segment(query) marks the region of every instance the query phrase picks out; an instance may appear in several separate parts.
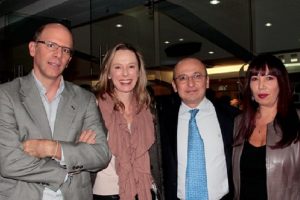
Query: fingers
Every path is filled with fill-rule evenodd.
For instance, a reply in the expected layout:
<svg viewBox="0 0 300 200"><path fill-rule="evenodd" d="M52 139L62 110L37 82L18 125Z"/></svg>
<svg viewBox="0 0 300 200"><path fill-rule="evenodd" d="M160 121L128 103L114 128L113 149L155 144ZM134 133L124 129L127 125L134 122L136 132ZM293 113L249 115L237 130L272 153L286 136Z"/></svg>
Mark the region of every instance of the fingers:
<svg viewBox="0 0 300 200"><path fill-rule="evenodd" d="M25 141L22 143L23 151L27 153L28 155L30 150L29 147L29 143L28 145L29 141L27 141L29 140Z"/></svg>
<svg viewBox="0 0 300 200"><path fill-rule="evenodd" d="M34 140L27 140L23 142L23 151L29 155L32 156L39 158L47 157L46 151L47 147L45 144L46 143L45 141L47 140L32 139Z"/></svg>
<svg viewBox="0 0 300 200"><path fill-rule="evenodd" d="M29 155L31 156L35 156L36 154L36 140L26 140L28 141L24 141L23 144L23 151Z"/></svg>
<svg viewBox="0 0 300 200"><path fill-rule="evenodd" d="M95 144L96 142L96 133L92 130L86 130L82 132L79 139L79 142L83 142L89 144Z"/></svg>

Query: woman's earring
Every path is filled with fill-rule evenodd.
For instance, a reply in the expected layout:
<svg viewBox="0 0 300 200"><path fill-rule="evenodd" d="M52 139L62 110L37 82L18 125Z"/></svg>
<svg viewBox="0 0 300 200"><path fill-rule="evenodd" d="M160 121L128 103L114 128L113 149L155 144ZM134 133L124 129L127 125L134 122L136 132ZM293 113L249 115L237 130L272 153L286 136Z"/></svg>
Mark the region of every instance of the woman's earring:
<svg viewBox="0 0 300 200"><path fill-rule="evenodd" d="M255 99L253 95L251 98L252 101L255 101Z"/></svg>

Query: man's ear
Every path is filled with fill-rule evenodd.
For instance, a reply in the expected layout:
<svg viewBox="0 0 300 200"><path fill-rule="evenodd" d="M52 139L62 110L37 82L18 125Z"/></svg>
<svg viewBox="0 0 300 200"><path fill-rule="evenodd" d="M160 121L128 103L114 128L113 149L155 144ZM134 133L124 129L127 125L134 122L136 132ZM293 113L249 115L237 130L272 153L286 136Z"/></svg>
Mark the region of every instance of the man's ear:
<svg viewBox="0 0 300 200"><path fill-rule="evenodd" d="M177 87L175 82L174 81L173 79L172 84L172 85L174 92L177 92Z"/></svg>
<svg viewBox="0 0 300 200"><path fill-rule="evenodd" d="M29 42L28 46L30 55L33 57L35 56L36 47L36 43L34 41L30 41L32 42Z"/></svg>

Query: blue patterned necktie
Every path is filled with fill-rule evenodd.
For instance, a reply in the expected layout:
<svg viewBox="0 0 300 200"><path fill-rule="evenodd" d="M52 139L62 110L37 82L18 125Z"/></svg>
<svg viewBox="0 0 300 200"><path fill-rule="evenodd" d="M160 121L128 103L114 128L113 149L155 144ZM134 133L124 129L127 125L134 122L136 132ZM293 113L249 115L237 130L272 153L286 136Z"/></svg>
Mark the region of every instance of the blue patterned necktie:
<svg viewBox="0 0 300 200"><path fill-rule="evenodd" d="M206 170L205 157L204 144L199 132L196 122L195 117L199 110L200 109L195 109L188 111L191 113L191 117L189 121L188 142L188 150L186 176L186 200L208 200L207 179Z"/></svg>

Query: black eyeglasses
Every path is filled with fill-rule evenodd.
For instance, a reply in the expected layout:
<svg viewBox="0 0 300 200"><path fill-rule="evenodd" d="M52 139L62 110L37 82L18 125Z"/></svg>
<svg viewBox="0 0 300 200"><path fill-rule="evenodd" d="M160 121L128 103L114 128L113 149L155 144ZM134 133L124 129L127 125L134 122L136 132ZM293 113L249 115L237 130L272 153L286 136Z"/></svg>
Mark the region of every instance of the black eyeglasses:
<svg viewBox="0 0 300 200"><path fill-rule="evenodd" d="M63 53L66 55L71 56L73 54L73 50L70 48L62 46L59 45L54 42L48 41L36 41L36 43L40 43L46 45L47 48L51 51L55 51L59 48L61 48Z"/></svg>
<svg viewBox="0 0 300 200"><path fill-rule="evenodd" d="M189 76L185 74L179 75L173 79L176 80L180 83L185 83L189 80L192 79L197 82L202 80L208 75L204 75L198 72L195 72L193 75Z"/></svg>

